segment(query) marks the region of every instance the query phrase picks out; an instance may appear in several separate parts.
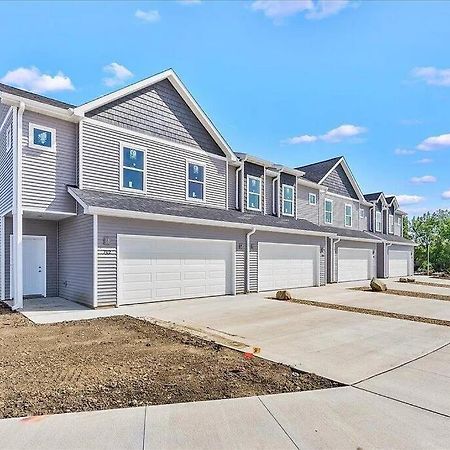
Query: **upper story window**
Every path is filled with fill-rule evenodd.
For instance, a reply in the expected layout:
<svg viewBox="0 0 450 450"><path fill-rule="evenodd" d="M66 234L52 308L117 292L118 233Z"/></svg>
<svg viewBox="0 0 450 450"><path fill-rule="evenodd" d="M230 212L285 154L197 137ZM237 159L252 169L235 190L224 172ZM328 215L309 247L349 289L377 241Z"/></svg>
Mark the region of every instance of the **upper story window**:
<svg viewBox="0 0 450 450"><path fill-rule="evenodd" d="M257 177L251 176L249 175L247 178L247 208L250 210L261 211L261 179Z"/></svg>
<svg viewBox="0 0 450 450"><path fill-rule="evenodd" d="M324 211L324 222L327 224L332 224L333 222L333 204L332 200L326 199L325 198Z"/></svg>
<svg viewBox="0 0 450 450"><path fill-rule="evenodd" d="M348 204L346 204L345 207L345 226L348 227L352 227L352 205Z"/></svg>
<svg viewBox="0 0 450 450"><path fill-rule="evenodd" d="M6 152L8 152L12 149L13 143L13 127L12 122L8 127L6 131Z"/></svg>
<svg viewBox="0 0 450 450"><path fill-rule="evenodd" d="M360 219L364 219L365 217L364 209L361 208L360 211Z"/></svg>
<svg viewBox="0 0 450 450"><path fill-rule="evenodd" d="M380 232L382 232L382 214L380 211L376 211L376 212L375 231Z"/></svg>
<svg viewBox="0 0 450 450"><path fill-rule="evenodd" d="M56 138L56 130L54 129L43 126L30 123L29 126L29 147L42 150L55 150Z"/></svg>
<svg viewBox="0 0 450 450"><path fill-rule="evenodd" d="M188 161L186 167L187 175L186 198L189 200L205 201L205 193L206 167L203 163L192 162Z"/></svg>
<svg viewBox="0 0 450 450"><path fill-rule="evenodd" d="M313 193L309 193L308 198L308 203L311 205L317 205L317 194Z"/></svg>
<svg viewBox="0 0 450 450"><path fill-rule="evenodd" d="M394 216L391 214L389 214L389 219L388 217L389 223L389 233L393 234L394 232Z"/></svg>
<svg viewBox="0 0 450 450"><path fill-rule="evenodd" d="M146 179L145 170L146 161L145 154L146 154L145 150L134 146L129 146L121 143L121 189L135 191L145 191L145 177Z"/></svg>
<svg viewBox="0 0 450 450"><path fill-rule="evenodd" d="M294 188L291 186L287 185L283 185L282 190L283 215L289 216L293 216L294 214Z"/></svg>
<svg viewBox="0 0 450 450"><path fill-rule="evenodd" d="M398 226L401 226L402 222L402 219L400 215L397 219L397 222Z"/></svg>

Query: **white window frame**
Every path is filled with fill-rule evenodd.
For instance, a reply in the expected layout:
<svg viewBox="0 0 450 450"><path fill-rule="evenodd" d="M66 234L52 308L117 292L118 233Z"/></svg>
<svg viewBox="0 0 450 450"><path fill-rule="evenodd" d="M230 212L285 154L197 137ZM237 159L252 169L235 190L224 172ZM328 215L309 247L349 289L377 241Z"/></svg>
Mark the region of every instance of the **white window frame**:
<svg viewBox="0 0 450 450"><path fill-rule="evenodd" d="M11 151L13 146L13 125L12 123L7 127L6 132L6 153L10 153L8 152Z"/></svg>
<svg viewBox="0 0 450 450"><path fill-rule="evenodd" d="M365 212L363 208L360 208L360 219L364 219L365 217Z"/></svg>
<svg viewBox="0 0 450 450"><path fill-rule="evenodd" d="M353 225L353 205L351 204L345 204L344 207L344 223L345 227L352 227ZM348 206L350 209L350 215L347 214L347 210ZM348 226L347 222L347 218L350 217L350 223Z"/></svg>
<svg viewBox="0 0 450 450"><path fill-rule="evenodd" d="M394 216L393 214L389 214L388 217L388 229L390 234L394 234Z"/></svg>
<svg viewBox="0 0 450 450"><path fill-rule="evenodd" d="M327 224L333 224L334 208L333 204L333 200L329 199L325 199L324 202L324 223ZM326 207L327 203L330 203L331 205L331 210L330 212L331 216L331 220L329 223L327 220L327 212Z"/></svg>
<svg viewBox="0 0 450 450"><path fill-rule="evenodd" d="M248 210L261 212L262 210L262 181L260 177L249 175L247 175L247 208ZM259 197L259 208L253 208L249 206L250 202L249 203L250 193L250 181L251 179L257 180L260 184L259 194L253 193L251 194L256 195L260 196Z"/></svg>
<svg viewBox="0 0 450 450"><path fill-rule="evenodd" d="M400 228L402 224L402 216L398 216L397 219L397 224Z"/></svg>
<svg viewBox="0 0 450 450"><path fill-rule="evenodd" d="M375 231L378 232L382 232L382 214L380 211L376 211L375 216ZM379 224L379 228L378 226Z"/></svg>
<svg viewBox="0 0 450 450"><path fill-rule="evenodd" d="M145 148L124 142L120 142L120 174L119 178L120 186L119 186L121 191L136 193L146 193L147 168L147 151ZM128 167L124 167L124 163L123 152L124 148L127 148L143 152L143 169L137 169ZM133 170L139 172L143 172L143 190L124 187L123 184L123 175L124 169Z"/></svg>
<svg viewBox="0 0 450 450"><path fill-rule="evenodd" d="M295 213L295 190L293 186L284 184L282 186L282 215L292 217L294 217ZM293 204L292 205L292 213L290 214L284 212L284 208L285 202ZM292 192L292 200L289 200L285 198L285 188L289 188Z"/></svg>
<svg viewBox="0 0 450 450"><path fill-rule="evenodd" d="M185 184L186 193L185 191L186 200L191 202L202 203L206 203L206 177L207 171L206 164L198 161L188 159L186 162L186 186ZM189 179L189 164L200 166L203 168L203 182L198 181ZM189 196L189 182L197 183L203 185L203 198L195 198Z"/></svg>
<svg viewBox="0 0 450 450"><path fill-rule="evenodd" d="M34 149L49 151L56 151L56 129L47 127L42 125L36 124L30 122L29 125L28 147ZM37 144L34 143L34 130L37 129L51 133L52 145L49 147Z"/></svg>
<svg viewBox="0 0 450 450"><path fill-rule="evenodd" d="M317 194L315 193L309 193L308 196L308 204L311 205L316 206L317 204ZM315 200L311 201L312 197Z"/></svg>

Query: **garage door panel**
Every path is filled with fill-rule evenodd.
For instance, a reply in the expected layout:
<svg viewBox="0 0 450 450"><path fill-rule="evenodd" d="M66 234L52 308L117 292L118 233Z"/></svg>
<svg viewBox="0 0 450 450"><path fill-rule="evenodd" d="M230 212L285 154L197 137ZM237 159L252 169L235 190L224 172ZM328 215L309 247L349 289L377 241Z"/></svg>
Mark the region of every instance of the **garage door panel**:
<svg viewBox="0 0 450 450"><path fill-rule="evenodd" d="M338 271L338 281L341 282L349 281L366 280L371 278L373 261L373 253L371 249L343 248L339 248L337 257Z"/></svg>
<svg viewBox="0 0 450 450"><path fill-rule="evenodd" d="M410 251L401 251L389 250L389 276L392 277L404 276L408 276L410 271Z"/></svg>
<svg viewBox="0 0 450 450"><path fill-rule="evenodd" d="M213 295L221 295L232 294L234 283L233 276L234 246L232 241L218 241L199 239L192 239L145 237L132 237L120 236L119 240L120 244L118 278L119 304L140 303L173 299L190 298Z"/></svg>

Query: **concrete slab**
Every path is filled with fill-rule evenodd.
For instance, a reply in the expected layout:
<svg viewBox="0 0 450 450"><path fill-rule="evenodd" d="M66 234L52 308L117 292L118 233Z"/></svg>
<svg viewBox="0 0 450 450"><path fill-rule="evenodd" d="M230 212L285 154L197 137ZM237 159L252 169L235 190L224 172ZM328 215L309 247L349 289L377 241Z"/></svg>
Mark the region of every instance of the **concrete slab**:
<svg viewBox="0 0 450 450"><path fill-rule="evenodd" d="M6 450L28 450L32 449L59 450L63 449L68 450L108 450L112 449L135 450L142 449L144 440L145 407L114 410L44 416L39 416L27 418L0 420L0 447Z"/></svg>
<svg viewBox="0 0 450 450"><path fill-rule="evenodd" d="M422 275L416 275L412 278L414 278L418 281L433 283L438 284L445 284L449 286L450 288L450 279L442 278L435 278L430 276Z"/></svg>
<svg viewBox="0 0 450 450"><path fill-rule="evenodd" d="M440 300L422 299L380 293L357 291L335 285L331 285L319 290L312 288L291 290L294 297L302 299L326 303L331 303L355 307L365 308L388 312L442 320L450 320L450 302Z"/></svg>
<svg viewBox="0 0 450 450"><path fill-rule="evenodd" d="M326 390L261 397L263 402L284 429L301 449L447 449L450 441L450 419L373 394L350 387Z"/></svg>
<svg viewBox="0 0 450 450"><path fill-rule="evenodd" d="M450 416L450 344L444 348L404 366L380 375L358 384L357 386L367 390L373 392L411 404Z"/></svg>
<svg viewBox="0 0 450 450"><path fill-rule="evenodd" d="M401 283L397 281L391 280L385 280L388 289L394 289L402 291L408 291L420 293L438 294L439 295L450 296L450 284L449 287L430 286L413 283Z"/></svg>
<svg viewBox="0 0 450 450"><path fill-rule="evenodd" d="M145 449L163 449L167 450L184 449L208 450L212 448L219 449L293 449L297 448L257 397L249 398L190 403L147 407Z"/></svg>
<svg viewBox="0 0 450 450"><path fill-rule="evenodd" d="M150 304L135 311L136 315L130 310L126 313L142 318L163 320L198 329L214 338L214 334L219 332L253 346L261 347L261 355L266 358L293 366L305 371L312 372L348 384L352 384L405 363L450 342L450 328L387 318L300 305L265 299L261 294L243 296L212 298L167 303L158 305Z"/></svg>

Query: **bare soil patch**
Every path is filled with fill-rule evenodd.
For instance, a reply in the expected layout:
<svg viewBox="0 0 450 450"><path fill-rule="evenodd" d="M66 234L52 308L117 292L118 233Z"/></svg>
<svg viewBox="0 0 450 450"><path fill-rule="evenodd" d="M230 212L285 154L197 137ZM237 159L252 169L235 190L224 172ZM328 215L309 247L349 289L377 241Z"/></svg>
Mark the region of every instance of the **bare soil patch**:
<svg viewBox="0 0 450 450"><path fill-rule="evenodd" d="M368 292L373 292L377 294L390 294L397 295L405 297L412 297L425 300L427 299L447 301L450 301L450 295L444 295L440 294L419 292L413 291L390 289L389 288L385 291L377 292L371 290L373 289L366 287L358 287L354 288L349 289Z"/></svg>
<svg viewBox="0 0 450 450"><path fill-rule="evenodd" d="M305 305L338 310L363 314L386 317L396 319L412 321L444 326L450 326L450 321L427 318L423 317L390 312L350 306L316 301L299 299L283 300L279 300L275 298L272 298L273 300L293 302Z"/></svg>
<svg viewBox="0 0 450 450"><path fill-rule="evenodd" d="M342 385L314 374L295 371L288 367L242 353L191 335L125 316L48 325L34 325L21 315L0 305L0 418L82 411L240 397L336 387Z"/></svg>

